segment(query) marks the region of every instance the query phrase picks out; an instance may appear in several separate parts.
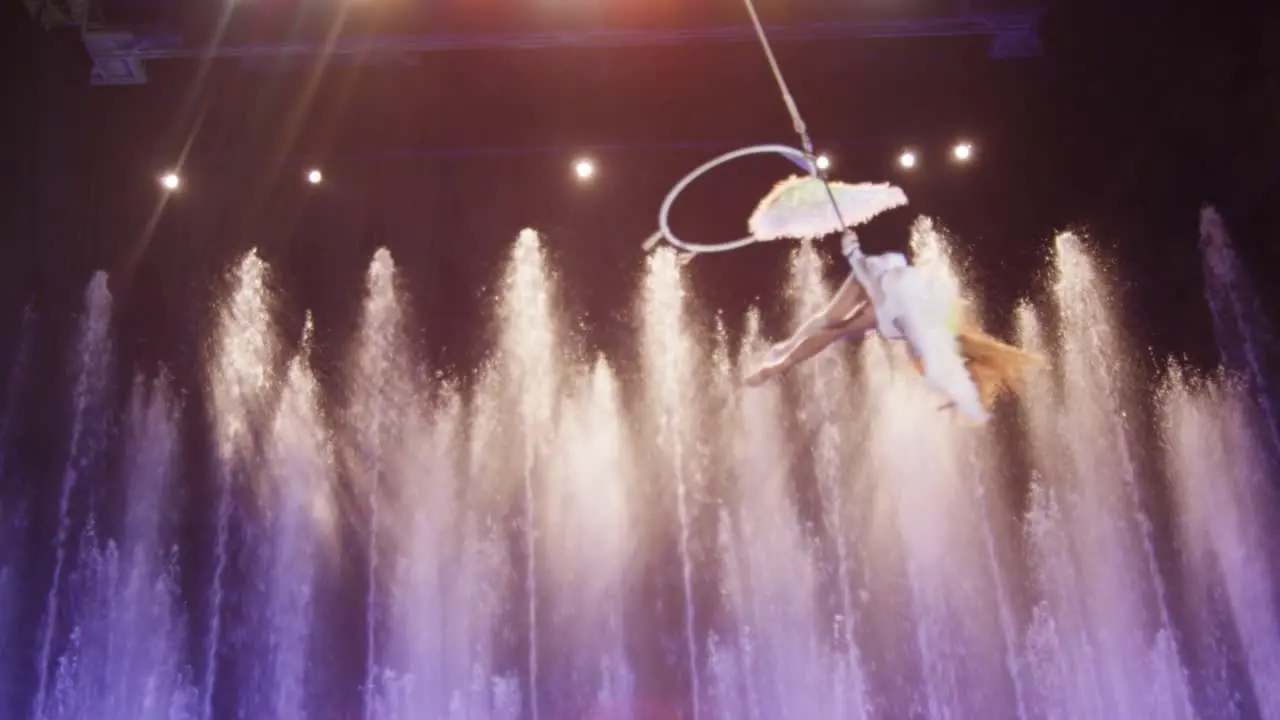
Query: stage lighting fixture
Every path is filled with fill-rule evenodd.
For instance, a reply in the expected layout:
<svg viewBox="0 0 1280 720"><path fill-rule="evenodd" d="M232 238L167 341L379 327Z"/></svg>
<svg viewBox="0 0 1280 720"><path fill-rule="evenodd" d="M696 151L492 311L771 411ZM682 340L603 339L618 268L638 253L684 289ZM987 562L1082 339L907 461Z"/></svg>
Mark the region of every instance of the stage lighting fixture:
<svg viewBox="0 0 1280 720"><path fill-rule="evenodd" d="M831 162L827 155L823 154L824 155L819 155L816 159L816 165L819 170L825 170L829 169Z"/></svg>
<svg viewBox="0 0 1280 720"><path fill-rule="evenodd" d="M918 159L916 153L910 150L905 150L899 156L898 161L900 166L905 169L911 169L916 167Z"/></svg>
<svg viewBox="0 0 1280 720"><path fill-rule="evenodd" d="M962 142L957 144L953 147L952 154L954 159L960 162L967 162L972 158L973 152L973 147L971 143L966 142Z"/></svg>
<svg viewBox="0 0 1280 720"><path fill-rule="evenodd" d="M307 181L313 185L319 185L323 180L323 173L318 169L311 169L307 174Z"/></svg>
<svg viewBox="0 0 1280 720"><path fill-rule="evenodd" d="M173 191L177 190L180 187L181 183L180 177L174 172L168 172L160 177L160 183L166 190Z"/></svg>
<svg viewBox="0 0 1280 720"><path fill-rule="evenodd" d="M586 159L576 161L574 168L575 174L579 180L586 181L594 177L596 170L595 164L591 161Z"/></svg>

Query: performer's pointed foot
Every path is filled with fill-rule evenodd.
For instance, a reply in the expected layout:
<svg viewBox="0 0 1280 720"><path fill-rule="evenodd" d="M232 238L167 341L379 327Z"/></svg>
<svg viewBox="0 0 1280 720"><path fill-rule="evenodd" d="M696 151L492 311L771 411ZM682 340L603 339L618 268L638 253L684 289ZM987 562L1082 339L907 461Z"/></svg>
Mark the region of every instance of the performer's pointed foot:
<svg viewBox="0 0 1280 720"><path fill-rule="evenodd" d="M776 367L763 364L743 377L743 384L749 387L758 387L764 384L777 374Z"/></svg>
<svg viewBox="0 0 1280 720"><path fill-rule="evenodd" d="M756 369L745 375L743 379L744 384L749 387L757 387L767 382L781 371L781 364L785 356L786 348L780 344L771 347L764 355Z"/></svg>
<svg viewBox="0 0 1280 720"><path fill-rule="evenodd" d="M787 346L785 342L781 342L776 345L769 346L769 350L764 352L764 357L760 357L760 364L753 370L741 378L746 387L759 387L768 382L777 374L782 372L782 361L787 359Z"/></svg>

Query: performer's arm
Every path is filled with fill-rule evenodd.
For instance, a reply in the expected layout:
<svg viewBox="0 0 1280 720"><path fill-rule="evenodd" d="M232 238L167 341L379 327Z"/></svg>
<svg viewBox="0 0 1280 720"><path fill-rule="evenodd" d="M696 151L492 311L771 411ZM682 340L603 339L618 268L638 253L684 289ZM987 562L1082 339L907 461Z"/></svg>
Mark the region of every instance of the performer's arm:
<svg viewBox="0 0 1280 720"><path fill-rule="evenodd" d="M854 278L864 288L870 288L870 274L865 264L866 256L861 249L856 233L851 230L846 230L842 237L842 251L852 271Z"/></svg>

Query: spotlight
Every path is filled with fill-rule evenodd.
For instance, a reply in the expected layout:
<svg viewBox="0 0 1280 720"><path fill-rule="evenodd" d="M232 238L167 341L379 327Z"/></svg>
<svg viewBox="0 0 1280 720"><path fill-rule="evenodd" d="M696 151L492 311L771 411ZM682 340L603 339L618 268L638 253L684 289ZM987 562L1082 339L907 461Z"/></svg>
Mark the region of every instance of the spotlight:
<svg viewBox="0 0 1280 720"><path fill-rule="evenodd" d="M818 170L825 170L829 169L831 162L827 155L823 154L818 156L816 159L816 165Z"/></svg>
<svg viewBox="0 0 1280 720"><path fill-rule="evenodd" d="M315 185L320 184L323 180L323 173L318 169L311 169L307 174L307 181L311 184Z"/></svg>
<svg viewBox="0 0 1280 720"><path fill-rule="evenodd" d="M179 176L173 172L168 172L161 176L160 183L164 188L170 191L175 191L180 187L181 181Z"/></svg>
<svg viewBox="0 0 1280 720"><path fill-rule="evenodd" d="M591 179L594 175L596 171L596 167L592 161L585 159L575 162L574 171L578 179L585 181Z"/></svg>
<svg viewBox="0 0 1280 720"><path fill-rule="evenodd" d="M901 167L907 169L913 169L917 164L917 156L915 152L910 150L906 150L901 153L898 159L898 162Z"/></svg>
<svg viewBox="0 0 1280 720"><path fill-rule="evenodd" d="M962 142L957 144L953 147L952 154L954 159L960 162L966 162L971 159L973 152L973 145L967 142Z"/></svg>

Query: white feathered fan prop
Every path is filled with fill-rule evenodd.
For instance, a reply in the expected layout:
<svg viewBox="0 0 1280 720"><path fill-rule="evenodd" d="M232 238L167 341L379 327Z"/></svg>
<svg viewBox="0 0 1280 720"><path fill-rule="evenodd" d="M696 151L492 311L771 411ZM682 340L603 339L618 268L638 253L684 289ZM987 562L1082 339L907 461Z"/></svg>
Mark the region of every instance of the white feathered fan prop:
<svg viewBox="0 0 1280 720"><path fill-rule="evenodd" d="M829 182L830 196L821 179L810 176L794 176L779 183L759 204L748 221L749 232L756 240L767 241L787 238L805 240L817 239L853 226L865 223L881 213L907 204L907 197L901 188L885 183L867 183L851 184L839 182ZM832 206L833 196L839 209L839 217Z"/></svg>

